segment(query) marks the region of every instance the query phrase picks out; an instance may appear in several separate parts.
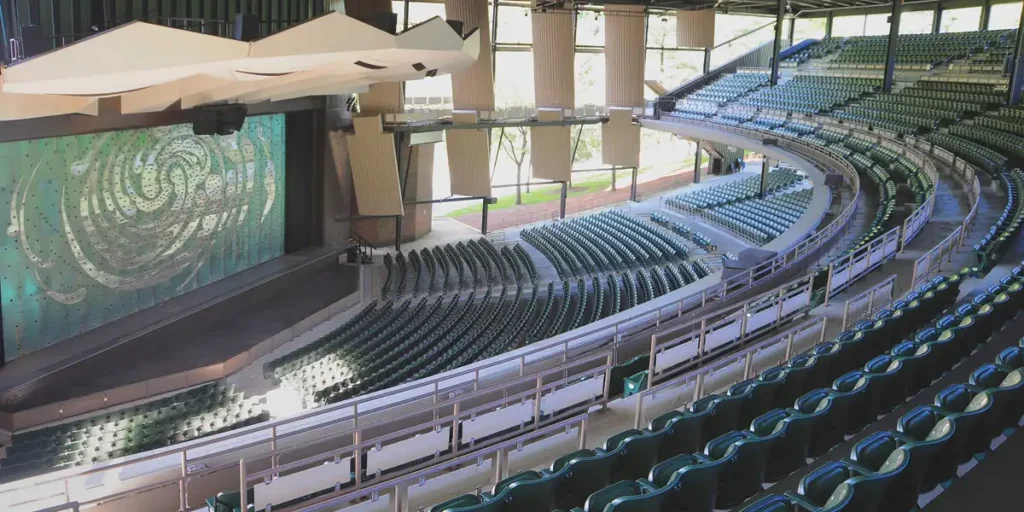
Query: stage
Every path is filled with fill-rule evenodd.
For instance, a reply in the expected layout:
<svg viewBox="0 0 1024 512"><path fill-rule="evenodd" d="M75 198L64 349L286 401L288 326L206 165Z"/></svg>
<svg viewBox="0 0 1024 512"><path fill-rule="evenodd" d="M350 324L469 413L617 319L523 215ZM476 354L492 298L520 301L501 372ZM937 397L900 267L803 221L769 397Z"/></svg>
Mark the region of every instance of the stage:
<svg viewBox="0 0 1024 512"><path fill-rule="evenodd" d="M14 360L0 368L0 411L14 413L11 427L18 429L152 396L227 376L343 309L358 303L360 266L339 264L339 249L310 249L279 257L153 307L138 312Z"/></svg>

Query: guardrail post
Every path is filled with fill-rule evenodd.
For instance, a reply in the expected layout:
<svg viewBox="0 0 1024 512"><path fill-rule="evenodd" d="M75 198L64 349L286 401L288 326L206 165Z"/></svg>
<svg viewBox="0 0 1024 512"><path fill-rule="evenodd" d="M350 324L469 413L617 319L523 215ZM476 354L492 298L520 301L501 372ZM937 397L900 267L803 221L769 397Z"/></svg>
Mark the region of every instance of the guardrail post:
<svg viewBox="0 0 1024 512"><path fill-rule="evenodd" d="M698 400L703 397L704 382L705 374L698 374L696 381L694 391L694 401Z"/></svg>
<svg viewBox="0 0 1024 512"><path fill-rule="evenodd" d="M589 416L585 416L581 421L579 429L579 449L586 449L587 429Z"/></svg>
<svg viewBox="0 0 1024 512"><path fill-rule="evenodd" d="M408 485L396 484L393 492L395 497L393 505L393 512L405 512L408 505Z"/></svg>
<svg viewBox="0 0 1024 512"><path fill-rule="evenodd" d="M647 390L654 386L655 370L655 365L657 353L657 346L658 334L653 334L651 337L648 373L648 381Z"/></svg>
<svg viewBox="0 0 1024 512"><path fill-rule="evenodd" d="M244 511L248 509L247 484L247 480L246 461L243 457L239 462L240 495L240 509ZM357 481L358 479L358 473L357 475Z"/></svg>
<svg viewBox="0 0 1024 512"><path fill-rule="evenodd" d="M458 436L460 420L459 415L461 402L456 402L453 406L452 435L453 442L452 445L452 454L454 455L458 453L461 442Z"/></svg>
<svg viewBox="0 0 1024 512"><path fill-rule="evenodd" d="M788 336L786 349L785 354L785 361L789 361L792 355L793 346L794 340L794 334L789 334Z"/></svg>
<svg viewBox="0 0 1024 512"><path fill-rule="evenodd" d="M355 457L355 484L357 487L361 485L362 481L362 472L363 468L361 442L361 431L357 431L353 433L353 444L355 448L354 459Z"/></svg>
<svg viewBox="0 0 1024 512"><path fill-rule="evenodd" d="M744 303L743 308L741 312L740 327L740 335L741 339L746 337L747 331L747 323L749 311L749 303Z"/></svg>
<svg viewBox="0 0 1024 512"><path fill-rule="evenodd" d="M508 454L505 448L499 447L495 454L494 473L494 483L498 482L504 479L507 471Z"/></svg>
<svg viewBox="0 0 1024 512"><path fill-rule="evenodd" d="M823 305L826 306L828 305L831 293L831 288L833 276L834 268L834 263L830 263L828 269L824 298Z"/></svg>
<svg viewBox="0 0 1024 512"><path fill-rule="evenodd" d="M179 483L179 492L180 510L184 512L189 510L188 504L187 487L187 460L186 451L182 449L181 456L181 462L180 466L181 472L181 479ZM70 502L70 497L68 494L67 479L65 479L65 496Z"/></svg>
<svg viewBox="0 0 1024 512"><path fill-rule="evenodd" d="M745 359L744 368L744 380L752 378L752 370L753 352L748 352Z"/></svg>

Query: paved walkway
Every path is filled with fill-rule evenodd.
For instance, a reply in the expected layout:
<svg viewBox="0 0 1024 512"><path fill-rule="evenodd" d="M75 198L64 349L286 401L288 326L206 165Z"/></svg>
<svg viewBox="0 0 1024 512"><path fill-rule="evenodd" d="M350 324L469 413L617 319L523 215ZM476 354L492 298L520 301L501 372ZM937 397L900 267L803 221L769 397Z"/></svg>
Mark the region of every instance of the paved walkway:
<svg viewBox="0 0 1024 512"><path fill-rule="evenodd" d="M558 200L546 202L520 205L489 212L488 231L494 231L535 222L554 220L558 218L560 205ZM597 208L603 208L630 200L630 188L627 181L619 184L620 188L613 190L567 198L565 215L569 216ZM685 171L680 173L662 177L654 180L638 183L637 188L640 198L657 194L693 183L693 171ZM478 212L455 217L456 220L479 231L481 223L481 216ZM707 172L706 166L702 172Z"/></svg>

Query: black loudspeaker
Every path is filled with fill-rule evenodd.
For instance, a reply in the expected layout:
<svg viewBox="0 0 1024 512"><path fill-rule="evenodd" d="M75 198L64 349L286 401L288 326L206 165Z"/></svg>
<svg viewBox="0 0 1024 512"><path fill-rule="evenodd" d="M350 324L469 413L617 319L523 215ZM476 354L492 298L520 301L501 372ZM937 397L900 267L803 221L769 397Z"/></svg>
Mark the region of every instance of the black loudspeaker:
<svg viewBox="0 0 1024 512"><path fill-rule="evenodd" d="M461 36L465 35L464 34L463 30L464 28L464 22L457 20L447 20L447 23L451 26L453 30Z"/></svg>
<svg viewBox="0 0 1024 512"><path fill-rule="evenodd" d="M234 33L233 35L234 39L248 42L256 40L260 37L260 18L255 15L250 15L236 14L235 20L233 25Z"/></svg>
<svg viewBox="0 0 1024 512"><path fill-rule="evenodd" d="M831 187L839 187L843 185L844 181L843 176L836 174L826 174L825 179L825 185Z"/></svg>
<svg viewBox="0 0 1024 512"><path fill-rule="evenodd" d="M40 54L48 50L43 32L43 28L39 25L24 25L20 28L22 33L23 57L28 58Z"/></svg>
<svg viewBox="0 0 1024 512"><path fill-rule="evenodd" d="M763 145L768 146L777 146L778 144L778 139L774 138L766 138L762 140Z"/></svg>
<svg viewBox="0 0 1024 512"><path fill-rule="evenodd" d="M247 114L247 107L243 105L223 105L219 106L198 107L194 109L193 120L193 131L195 135L229 135L241 129Z"/></svg>

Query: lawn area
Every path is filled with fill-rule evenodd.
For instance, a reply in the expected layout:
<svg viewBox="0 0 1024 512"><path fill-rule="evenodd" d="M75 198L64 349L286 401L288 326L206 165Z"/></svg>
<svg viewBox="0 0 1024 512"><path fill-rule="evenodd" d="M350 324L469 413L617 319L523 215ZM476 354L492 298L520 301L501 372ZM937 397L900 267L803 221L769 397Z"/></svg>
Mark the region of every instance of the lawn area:
<svg viewBox="0 0 1024 512"><path fill-rule="evenodd" d="M522 189L522 204L524 205L557 201L560 199L561 185L533 185L527 194L525 185ZM577 180L566 196L571 197L599 192L611 188L611 177L606 173L601 173L601 177L593 178L585 181ZM489 206L491 212L515 206L515 193L498 198L496 203ZM482 208L481 204L475 201L475 205L447 212L446 217L457 217L469 214L480 213Z"/></svg>

